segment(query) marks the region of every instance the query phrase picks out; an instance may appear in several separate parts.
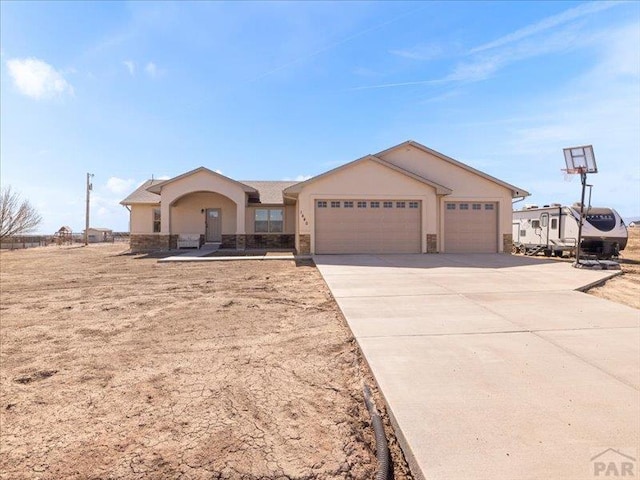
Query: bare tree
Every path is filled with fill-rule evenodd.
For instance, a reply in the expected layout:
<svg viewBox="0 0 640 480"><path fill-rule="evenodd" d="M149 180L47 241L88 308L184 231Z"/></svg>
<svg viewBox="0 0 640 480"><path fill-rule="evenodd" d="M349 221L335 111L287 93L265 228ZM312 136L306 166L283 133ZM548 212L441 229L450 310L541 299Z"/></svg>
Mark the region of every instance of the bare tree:
<svg viewBox="0 0 640 480"><path fill-rule="evenodd" d="M0 196L0 239L29 232L38 227L42 220L41 216L33 206L25 199L23 200L17 192L12 191L11 186L2 189Z"/></svg>

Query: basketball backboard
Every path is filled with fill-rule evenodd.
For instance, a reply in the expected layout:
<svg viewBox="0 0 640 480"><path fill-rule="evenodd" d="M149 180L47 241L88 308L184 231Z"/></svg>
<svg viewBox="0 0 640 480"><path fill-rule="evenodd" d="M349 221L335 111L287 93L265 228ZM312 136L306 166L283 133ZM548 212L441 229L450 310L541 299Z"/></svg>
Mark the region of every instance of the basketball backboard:
<svg viewBox="0 0 640 480"><path fill-rule="evenodd" d="M592 145L588 145L586 146L572 147L563 149L566 165L566 172L570 174L575 173L597 173L597 167Z"/></svg>

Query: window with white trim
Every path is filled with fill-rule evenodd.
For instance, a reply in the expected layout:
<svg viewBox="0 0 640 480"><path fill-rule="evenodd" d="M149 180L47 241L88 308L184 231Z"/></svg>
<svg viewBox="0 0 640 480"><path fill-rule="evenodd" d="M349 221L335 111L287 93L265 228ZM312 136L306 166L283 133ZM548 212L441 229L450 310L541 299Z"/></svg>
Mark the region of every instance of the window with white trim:
<svg viewBox="0 0 640 480"><path fill-rule="evenodd" d="M152 221L153 225L153 232L156 233L160 233L161 231L161 209L159 208L154 208L153 211L153 217Z"/></svg>
<svg viewBox="0 0 640 480"><path fill-rule="evenodd" d="M283 209L256 209L254 219L254 229L255 233L282 233L284 229L283 213Z"/></svg>

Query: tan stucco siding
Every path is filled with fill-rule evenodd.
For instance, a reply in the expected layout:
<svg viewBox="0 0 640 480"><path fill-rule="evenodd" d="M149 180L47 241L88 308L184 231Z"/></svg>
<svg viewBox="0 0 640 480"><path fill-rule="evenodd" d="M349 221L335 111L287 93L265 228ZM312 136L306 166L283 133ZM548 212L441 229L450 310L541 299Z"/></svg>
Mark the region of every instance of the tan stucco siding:
<svg viewBox="0 0 640 480"><path fill-rule="evenodd" d="M190 228L195 225L195 217L191 218L187 225L169 215L173 212L172 204L186 195L192 195L197 192L213 192L226 197L240 208L235 209L235 215L234 223L236 231L230 233L245 234L245 217L246 195L243 189L236 183L224 178L205 171L200 171L170 183L162 187L161 195L162 215L162 233L179 233L178 228ZM223 218L223 230L225 223L228 219ZM204 219L201 224L204 226Z"/></svg>
<svg viewBox="0 0 640 480"><path fill-rule="evenodd" d="M131 205L130 222L130 234L153 234L153 208L160 208L160 204L156 205Z"/></svg>
<svg viewBox="0 0 640 480"><path fill-rule="evenodd" d="M295 205L282 206L271 205L267 206L255 206L247 207L246 211L245 230L246 234L255 234L255 209L269 209L278 208L283 209L284 221L284 231L281 233L288 234L295 234L295 216L296 214Z"/></svg>
<svg viewBox="0 0 640 480"><path fill-rule="evenodd" d="M287 205L285 208L285 233L290 234L294 234L296 226L296 205Z"/></svg>
<svg viewBox="0 0 640 480"><path fill-rule="evenodd" d="M311 234L311 250L315 253L314 227L315 201L321 199L364 199L383 200L387 199L420 200L422 204L422 252L426 251L426 233L438 233L438 220L437 197L434 188L387 167L370 160L364 160L307 185L301 191L298 198L298 234Z"/></svg>
<svg viewBox="0 0 640 480"><path fill-rule="evenodd" d="M452 201L479 200L498 203L499 229L499 238L504 234L511 233L512 225L512 190L441 159L429 153L412 146L406 146L405 148L393 150L382 156L381 158L435 182L452 189L452 194L441 198L439 207L441 218L444 218L444 201ZM444 223L438 235L444 240Z"/></svg>
<svg viewBox="0 0 640 480"><path fill-rule="evenodd" d="M222 234L235 234L237 217L236 213L236 205L233 201L226 197L215 193L205 192L197 192L185 196L178 199L171 208L171 230L173 234L186 233L196 233L205 234L205 213L201 211L210 208L217 208L221 209L222 228Z"/></svg>

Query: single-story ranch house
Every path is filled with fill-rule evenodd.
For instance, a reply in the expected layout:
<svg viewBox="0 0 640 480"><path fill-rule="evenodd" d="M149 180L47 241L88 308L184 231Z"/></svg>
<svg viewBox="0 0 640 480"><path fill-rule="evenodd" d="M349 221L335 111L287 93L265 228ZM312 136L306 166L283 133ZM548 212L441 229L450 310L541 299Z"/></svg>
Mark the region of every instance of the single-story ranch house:
<svg viewBox="0 0 640 480"><path fill-rule="evenodd" d="M222 248L294 248L302 254L373 253L413 253L510 252L512 245L512 199L530 195L526 191L486 174L413 141L407 141L374 155L368 155L302 182L268 181L237 181L202 167L167 180L148 180L120 203L130 209L131 250L135 252L177 248L179 236L196 234L202 242L220 242Z"/></svg>

